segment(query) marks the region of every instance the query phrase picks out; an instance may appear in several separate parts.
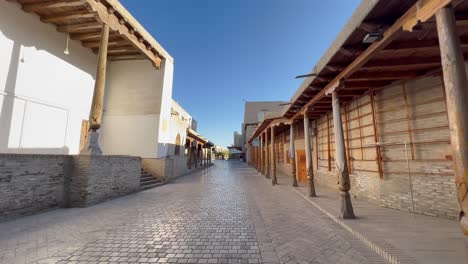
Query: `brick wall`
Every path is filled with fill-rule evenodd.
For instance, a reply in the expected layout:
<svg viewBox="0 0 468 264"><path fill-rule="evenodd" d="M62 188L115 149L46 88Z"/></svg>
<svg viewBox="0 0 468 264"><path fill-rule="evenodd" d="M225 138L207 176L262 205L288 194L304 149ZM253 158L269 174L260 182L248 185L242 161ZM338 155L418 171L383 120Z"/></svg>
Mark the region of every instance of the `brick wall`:
<svg viewBox="0 0 468 264"><path fill-rule="evenodd" d="M30 214L52 208L68 206L88 206L102 201L111 198L131 193L138 190L139 185L141 162L139 158L118 156L100 156L96 157L82 156L48 155L6 154L0 154L0 220L3 220Z"/></svg>
<svg viewBox="0 0 468 264"><path fill-rule="evenodd" d="M78 207L82 207L92 205L103 201L112 198L129 194L137 191L139 187L140 181L141 159L136 157L114 156L72 156L72 167L69 174L69 206Z"/></svg>
<svg viewBox="0 0 468 264"><path fill-rule="evenodd" d="M5 219L23 215L29 214L51 208L60 207L64 205L64 180L65 176L64 169L65 165L68 161L68 158L64 156L44 155L28 155L0 154L0 219Z"/></svg>
<svg viewBox="0 0 468 264"><path fill-rule="evenodd" d="M415 212L426 215L455 219L458 217L459 207L456 196L454 177L433 175L412 175L412 181ZM411 196L409 179L408 175L388 175L383 179L367 174L351 174L351 194L368 200L381 206L406 211L412 211ZM315 171L315 178L318 190L323 185L334 188L338 191L337 178L335 174L321 171Z"/></svg>

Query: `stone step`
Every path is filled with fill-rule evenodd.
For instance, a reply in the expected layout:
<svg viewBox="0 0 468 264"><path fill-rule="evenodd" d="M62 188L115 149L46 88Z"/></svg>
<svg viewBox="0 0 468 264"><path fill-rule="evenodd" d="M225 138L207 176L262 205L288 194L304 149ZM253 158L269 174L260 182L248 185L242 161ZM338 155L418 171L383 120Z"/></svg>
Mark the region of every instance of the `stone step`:
<svg viewBox="0 0 468 264"><path fill-rule="evenodd" d="M142 178L140 179L140 183L142 183L152 181L160 181L160 180L153 177L149 177L147 178Z"/></svg>
<svg viewBox="0 0 468 264"><path fill-rule="evenodd" d="M162 182L159 181L147 181L149 182L140 183L140 187L142 187L155 184L160 183Z"/></svg>
<svg viewBox="0 0 468 264"><path fill-rule="evenodd" d="M139 190L142 191L150 189L164 185L165 184L161 182L157 182L157 183L141 186L140 186Z"/></svg>

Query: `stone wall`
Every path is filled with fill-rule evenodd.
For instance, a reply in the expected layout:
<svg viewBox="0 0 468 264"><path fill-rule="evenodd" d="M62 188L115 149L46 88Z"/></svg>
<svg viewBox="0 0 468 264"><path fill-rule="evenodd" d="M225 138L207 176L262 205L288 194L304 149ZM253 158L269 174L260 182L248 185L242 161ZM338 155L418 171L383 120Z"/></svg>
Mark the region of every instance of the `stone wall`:
<svg viewBox="0 0 468 264"><path fill-rule="evenodd" d="M28 155L0 154L0 220L33 213L47 209L64 206L64 197L65 167L69 160L67 156L43 155Z"/></svg>
<svg viewBox="0 0 468 264"><path fill-rule="evenodd" d="M84 207L98 203L108 199L133 193L138 190L140 183L140 177L141 163L140 158L135 157L115 156L72 156L72 167L69 175L69 198L68 205L74 207Z"/></svg>
<svg viewBox="0 0 468 264"><path fill-rule="evenodd" d="M449 176L443 177L436 175L412 175L412 182L415 212L420 214L455 219L458 217L459 207L457 200L454 178ZM351 174L351 194L370 201L379 205L385 207L407 211L412 211L410 184L408 175L387 175L384 179L364 174ZM334 188L338 191L338 180L335 174L321 171L316 171L315 176L318 192L321 185Z"/></svg>
<svg viewBox="0 0 468 264"><path fill-rule="evenodd" d="M138 191L139 185L141 162L139 158L119 156L92 156L40 155L8 154L0 154L0 220L10 219L16 217L30 214L52 208L71 206L87 206L115 197Z"/></svg>
<svg viewBox="0 0 468 264"><path fill-rule="evenodd" d="M205 166L200 166L196 167L193 164L191 169L188 169L187 162L188 156L184 155L179 156L171 156L166 158L152 159L142 159L142 166L144 170L156 177L159 178L159 177L168 180L174 179L192 172Z"/></svg>

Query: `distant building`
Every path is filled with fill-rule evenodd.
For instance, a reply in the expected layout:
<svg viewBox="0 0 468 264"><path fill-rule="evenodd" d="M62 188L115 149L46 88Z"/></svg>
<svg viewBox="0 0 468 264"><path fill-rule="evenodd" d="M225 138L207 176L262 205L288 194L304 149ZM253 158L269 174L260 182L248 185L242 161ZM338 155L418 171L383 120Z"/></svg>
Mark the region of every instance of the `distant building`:
<svg viewBox="0 0 468 264"><path fill-rule="evenodd" d="M266 115L271 112L275 112L282 111L285 106L287 106L288 102L280 101L261 101L257 102L246 102L244 112L244 121L242 125L242 144L239 145L242 146L241 150L246 156L246 160L249 160L250 153L248 153L247 148L247 141L252 135L256 128L259 123L263 121ZM256 144L256 142L253 143Z"/></svg>

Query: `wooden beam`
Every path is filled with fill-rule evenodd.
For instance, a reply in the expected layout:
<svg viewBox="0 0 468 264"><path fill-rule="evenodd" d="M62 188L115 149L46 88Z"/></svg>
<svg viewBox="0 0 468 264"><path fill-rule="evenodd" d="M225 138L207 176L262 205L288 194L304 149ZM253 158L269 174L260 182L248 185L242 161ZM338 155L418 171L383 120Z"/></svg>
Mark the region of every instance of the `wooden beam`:
<svg viewBox="0 0 468 264"><path fill-rule="evenodd" d="M380 142L378 132L376 117L375 104L374 93L371 89L370 93L370 97L371 103L370 102L371 108L372 118L373 124L372 122L373 128L375 145L376 153L376 159L378 167L379 176L382 180L383 178L383 173L382 160L381 149L379 144Z"/></svg>
<svg viewBox="0 0 468 264"><path fill-rule="evenodd" d="M348 77L358 70L377 54L394 40L398 34L404 30L408 30L409 25L414 24L413 26L417 24L417 21L425 21L428 19L427 15L433 16L436 11L450 3L450 0L427 0L422 3L418 2L414 5L389 28L383 33L383 39L372 44L339 74L323 89L306 104L302 107L301 111L297 112L293 117L294 120L304 114L304 109L312 105L327 94L331 94L336 88L340 86L340 82ZM416 23L410 22L416 20ZM424 13L420 13L422 9Z"/></svg>
<svg viewBox="0 0 468 264"><path fill-rule="evenodd" d="M51 23L60 21L64 21L73 19L94 18L96 14L95 13L91 13L87 10L82 10L84 11L69 11L61 13L51 15L43 16L40 20L45 23Z"/></svg>
<svg viewBox="0 0 468 264"><path fill-rule="evenodd" d="M98 48L99 46L99 41L83 41L82 44L84 47L91 48ZM126 44L130 45L131 44L126 41L121 40L119 41L110 41L108 47L109 45L109 48L117 46L121 46ZM132 45L131 47L133 47Z"/></svg>
<svg viewBox="0 0 468 264"><path fill-rule="evenodd" d="M75 7L84 5L84 0L50 0L52 1L33 3L26 3L22 5L22 9L27 12L33 12L40 11L44 9L50 9L68 7Z"/></svg>
<svg viewBox="0 0 468 264"><path fill-rule="evenodd" d="M157 52L152 48L148 51L147 46L141 39L145 40L141 36L137 36L137 32L132 28L127 27L126 23L121 23L121 19L113 12L109 12L108 8L101 2L94 0L86 0L88 5L91 10L97 13L99 20L103 23L108 24L110 28L114 31L118 32L122 37L130 42L134 46L152 62L153 66L159 69L161 65L162 60Z"/></svg>
<svg viewBox="0 0 468 264"><path fill-rule="evenodd" d="M440 43L446 101L447 105L451 144L454 164L455 180L457 195L461 210L459 216L460 225L465 235L468 236L468 156L468 119L466 114L468 111L468 106L467 102L468 98L466 70L457 30L455 26L455 19L452 7L448 7L438 10L436 16L437 30Z"/></svg>
<svg viewBox="0 0 468 264"><path fill-rule="evenodd" d="M57 27L57 31L62 32L73 32L81 30L97 29L101 29L103 25L97 22L90 22L88 23L80 23L68 25L61 25Z"/></svg>
<svg viewBox="0 0 468 264"><path fill-rule="evenodd" d="M361 81L378 80L394 80L409 79L417 77L418 75L417 73L409 71L400 71L398 72L357 72L346 79L349 80L357 80Z"/></svg>

